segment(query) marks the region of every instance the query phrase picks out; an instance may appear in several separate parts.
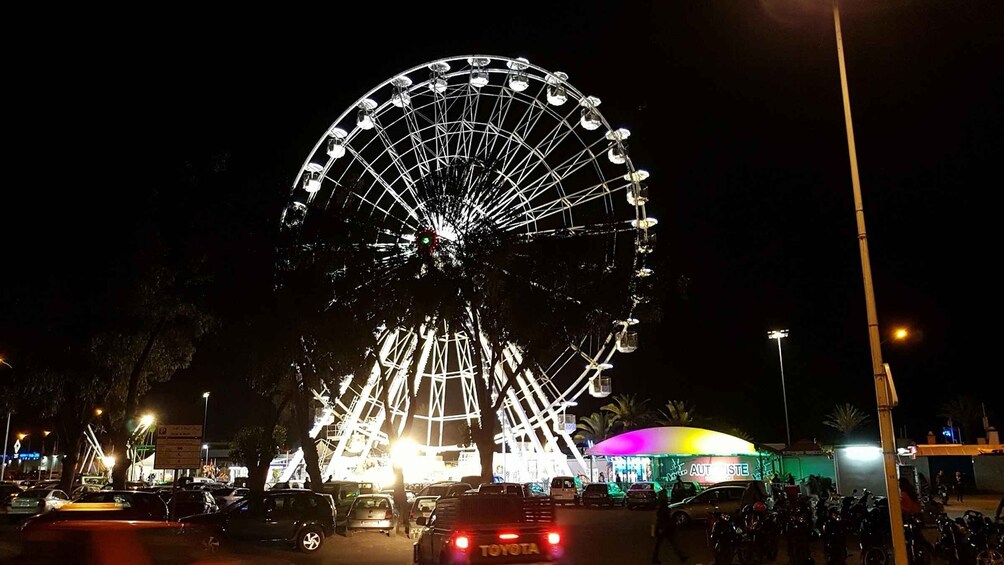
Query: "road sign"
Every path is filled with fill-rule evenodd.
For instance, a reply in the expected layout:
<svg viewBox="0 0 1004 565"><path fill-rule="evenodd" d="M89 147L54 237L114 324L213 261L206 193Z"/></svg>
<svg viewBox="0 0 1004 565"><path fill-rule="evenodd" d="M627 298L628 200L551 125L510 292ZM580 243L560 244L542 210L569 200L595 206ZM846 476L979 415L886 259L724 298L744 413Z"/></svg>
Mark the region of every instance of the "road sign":
<svg viewBox="0 0 1004 565"><path fill-rule="evenodd" d="M202 425L159 425L157 431L154 458L154 469L183 469L200 467L202 462L202 445L201 441Z"/></svg>
<svg viewBox="0 0 1004 565"><path fill-rule="evenodd" d="M157 439L164 438L193 438L202 439L202 425L158 425L156 431Z"/></svg>

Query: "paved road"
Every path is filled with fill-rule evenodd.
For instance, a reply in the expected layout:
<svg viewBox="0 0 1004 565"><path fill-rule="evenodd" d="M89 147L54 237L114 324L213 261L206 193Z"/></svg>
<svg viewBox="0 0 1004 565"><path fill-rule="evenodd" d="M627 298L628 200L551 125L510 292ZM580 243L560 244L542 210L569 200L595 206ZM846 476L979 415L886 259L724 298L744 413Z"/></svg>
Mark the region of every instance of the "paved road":
<svg viewBox="0 0 1004 565"><path fill-rule="evenodd" d="M584 509L568 507L558 509L557 518L570 561L576 565L608 564L629 565L649 563L653 544L649 529L655 514L651 511L630 511L623 509ZM320 552L313 556L305 556L283 547L248 544L230 548L223 557L227 563L251 563L255 564L320 563L335 565L402 565L411 563L411 541L403 536L388 537L377 533L360 533L350 538L338 535L328 539ZM703 528L683 530L679 535L680 545L691 557L689 563L710 563L711 557ZM996 496L974 496L963 505L951 504L947 509L952 516L959 515L967 508L973 508L992 515L1000 498ZM0 563L17 555L16 533L12 526L0 526ZM665 547L662 556L663 563L677 563L669 548ZM822 555L816 554L816 562L822 562ZM858 556L852 553L852 560Z"/></svg>

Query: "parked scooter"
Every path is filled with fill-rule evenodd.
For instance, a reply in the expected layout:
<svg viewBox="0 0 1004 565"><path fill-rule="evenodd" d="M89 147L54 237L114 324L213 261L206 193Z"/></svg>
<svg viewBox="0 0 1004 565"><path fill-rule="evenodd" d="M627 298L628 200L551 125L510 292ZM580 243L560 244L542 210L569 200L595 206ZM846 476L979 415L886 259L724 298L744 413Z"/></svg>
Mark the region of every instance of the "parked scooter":
<svg viewBox="0 0 1004 565"><path fill-rule="evenodd" d="M737 545L739 538L739 533L736 525L729 514L718 512L713 515L710 525L710 530L709 537L715 565L730 565L736 552Z"/></svg>
<svg viewBox="0 0 1004 565"><path fill-rule="evenodd" d="M887 549L887 543L890 538L890 529L888 507L888 501L884 498L876 498L874 505L865 514L861 521L859 532L862 563L866 565L883 565L890 561Z"/></svg>
<svg viewBox="0 0 1004 565"><path fill-rule="evenodd" d="M827 565L841 565L846 562L848 555L847 550L848 530L847 525L840 513L839 509L830 509L823 519L822 526L819 528L822 533L824 555L826 560Z"/></svg>

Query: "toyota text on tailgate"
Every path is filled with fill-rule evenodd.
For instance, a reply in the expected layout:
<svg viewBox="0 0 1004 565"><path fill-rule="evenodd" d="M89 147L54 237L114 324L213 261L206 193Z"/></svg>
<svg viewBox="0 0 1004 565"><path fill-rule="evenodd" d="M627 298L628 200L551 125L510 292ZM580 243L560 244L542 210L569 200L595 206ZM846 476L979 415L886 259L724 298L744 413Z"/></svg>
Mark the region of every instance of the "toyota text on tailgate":
<svg viewBox="0 0 1004 565"><path fill-rule="evenodd" d="M414 547L415 563L426 565L508 564L513 563L527 564L563 562L562 536L555 526L553 501L548 497L525 498L513 495L471 495L439 499L431 517L419 521L419 526L426 526Z"/></svg>

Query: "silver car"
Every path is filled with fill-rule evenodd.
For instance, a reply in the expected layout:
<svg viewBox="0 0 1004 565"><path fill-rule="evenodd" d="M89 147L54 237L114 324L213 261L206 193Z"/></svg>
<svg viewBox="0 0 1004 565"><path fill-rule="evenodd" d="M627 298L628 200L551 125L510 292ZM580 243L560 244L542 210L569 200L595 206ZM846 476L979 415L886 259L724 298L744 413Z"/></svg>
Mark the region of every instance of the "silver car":
<svg viewBox="0 0 1004 565"><path fill-rule="evenodd" d="M346 536L350 537L355 531L363 530L378 531L390 536L395 533L400 516L398 511L394 504L393 497L385 494L369 494L357 496L348 511L346 526Z"/></svg>
<svg viewBox="0 0 1004 565"><path fill-rule="evenodd" d="M422 527L416 525L417 518L422 517L428 520L435 508L439 496L421 496L416 498L412 504L409 519L411 526L411 536L416 540L421 533Z"/></svg>
<svg viewBox="0 0 1004 565"><path fill-rule="evenodd" d="M31 489L20 493L9 502L7 511L9 515L31 515L43 513L59 508L70 502L69 498L62 490L54 489Z"/></svg>

